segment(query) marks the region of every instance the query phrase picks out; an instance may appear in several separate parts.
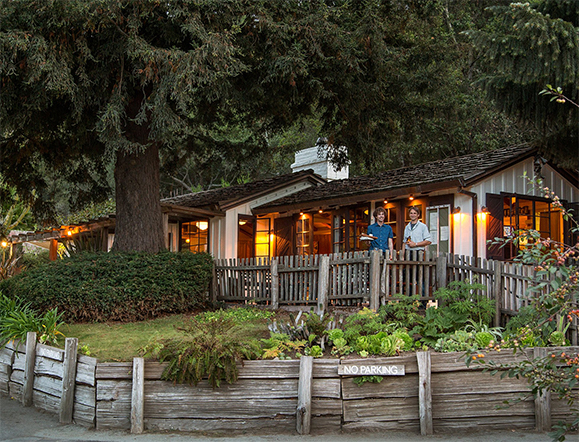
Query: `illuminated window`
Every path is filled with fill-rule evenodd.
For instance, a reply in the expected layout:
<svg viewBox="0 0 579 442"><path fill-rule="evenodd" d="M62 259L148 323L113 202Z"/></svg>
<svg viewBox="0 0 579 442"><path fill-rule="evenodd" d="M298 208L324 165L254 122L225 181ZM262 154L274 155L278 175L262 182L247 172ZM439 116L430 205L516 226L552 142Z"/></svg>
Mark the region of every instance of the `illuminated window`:
<svg viewBox="0 0 579 442"><path fill-rule="evenodd" d="M208 220L201 220L199 221L185 222L181 224L181 233L180 250L185 251L190 251L194 253L208 252L208 240L209 224Z"/></svg>
<svg viewBox="0 0 579 442"><path fill-rule="evenodd" d="M311 238L311 215L305 214L300 215L296 223L296 250L297 254L302 256L311 254L310 242Z"/></svg>
<svg viewBox="0 0 579 442"><path fill-rule="evenodd" d="M270 218L266 218L262 219L256 219L255 242L255 257L270 257Z"/></svg>

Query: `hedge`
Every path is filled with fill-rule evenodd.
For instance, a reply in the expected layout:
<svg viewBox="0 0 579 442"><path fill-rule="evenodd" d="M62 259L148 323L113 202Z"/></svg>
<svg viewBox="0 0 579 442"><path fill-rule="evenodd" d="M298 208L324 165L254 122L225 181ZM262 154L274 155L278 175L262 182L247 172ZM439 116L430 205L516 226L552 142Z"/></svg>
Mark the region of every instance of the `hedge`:
<svg viewBox="0 0 579 442"><path fill-rule="evenodd" d="M213 261L210 254L177 253L163 252L158 254L136 253L101 253L78 253L68 258L36 266L0 283L0 290L9 297L18 297L32 304L33 308L42 312L55 307L64 312L64 319L68 322L136 321L153 318L165 314L184 313L201 306L205 300L211 278Z"/></svg>

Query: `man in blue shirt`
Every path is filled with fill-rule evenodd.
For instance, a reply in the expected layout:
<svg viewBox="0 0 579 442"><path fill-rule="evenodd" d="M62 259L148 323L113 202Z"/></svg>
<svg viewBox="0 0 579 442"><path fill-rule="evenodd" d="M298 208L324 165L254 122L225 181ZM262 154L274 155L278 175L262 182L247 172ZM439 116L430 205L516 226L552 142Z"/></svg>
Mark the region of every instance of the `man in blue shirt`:
<svg viewBox="0 0 579 442"><path fill-rule="evenodd" d="M377 237L370 242L369 250L380 250L387 254L390 258L393 251L393 229L388 225L384 224L386 213L384 208L379 207L374 210L373 216L376 222L368 227L367 234Z"/></svg>

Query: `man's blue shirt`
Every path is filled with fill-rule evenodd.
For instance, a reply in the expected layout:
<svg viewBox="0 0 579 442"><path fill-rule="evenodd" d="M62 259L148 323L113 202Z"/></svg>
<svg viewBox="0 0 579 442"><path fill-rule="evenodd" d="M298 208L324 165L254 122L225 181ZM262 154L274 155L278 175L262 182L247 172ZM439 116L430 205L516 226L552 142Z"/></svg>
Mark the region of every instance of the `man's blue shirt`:
<svg viewBox="0 0 579 442"><path fill-rule="evenodd" d="M378 238L370 242L369 250L380 250L384 251L389 250L388 239L393 237L393 230L389 225L385 224L381 226L377 223L369 225L367 233Z"/></svg>

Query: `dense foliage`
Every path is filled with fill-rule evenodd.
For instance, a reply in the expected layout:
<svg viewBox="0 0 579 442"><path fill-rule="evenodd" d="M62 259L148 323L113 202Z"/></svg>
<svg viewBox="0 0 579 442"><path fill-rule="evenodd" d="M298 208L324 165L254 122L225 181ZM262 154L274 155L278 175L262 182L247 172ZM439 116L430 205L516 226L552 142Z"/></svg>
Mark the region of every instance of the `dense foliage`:
<svg viewBox="0 0 579 442"><path fill-rule="evenodd" d="M485 88L489 96L502 110L527 122L536 129L539 137L535 140L546 158L554 158L559 164L572 168L579 168L579 158L577 151L579 128L579 113L572 106L564 105L565 99L559 104L550 102L550 97L540 94L548 85L560 90L570 99L577 103L579 96L579 4L576 0L539 0L530 2L518 2L490 8L489 26L469 32L477 52L477 66L483 71L479 81Z"/></svg>
<svg viewBox="0 0 579 442"><path fill-rule="evenodd" d="M0 348L4 346L8 341L18 340L22 342L26 341L28 332L35 332L37 336L37 340L42 343L56 344L58 337L63 335L59 329L65 324L62 321L63 313L58 313L57 307L40 314L32 308L30 302L26 303L19 298L11 299L0 292Z"/></svg>
<svg viewBox="0 0 579 442"><path fill-rule="evenodd" d="M64 319L69 322L134 321L156 317L162 314L187 312L202 305L207 298L207 291L212 272L212 257L206 254L176 253L163 252L158 254L134 253L80 253L64 259L36 266L1 283L0 287L6 295L12 298L18 297L30 304L32 308L43 312L56 307L64 313Z"/></svg>
<svg viewBox="0 0 579 442"><path fill-rule="evenodd" d="M286 155L287 128L301 129L311 116L320 123L312 125L335 146L347 145L357 174L490 148L521 141L520 133L471 87L470 46L460 31L482 24L481 12L488 1L329 1L209 0L182 2L95 0L0 0L0 146L5 153L3 175L24 199L35 199L35 213L47 213L63 188L73 209L91 200L111 197L113 174L117 221L114 249L159 251L163 246L159 201L160 165L171 177L205 187L215 174L206 170L191 181L186 165L193 159L193 168L220 165L225 180L244 178L228 173L252 162L266 167L276 163L275 154Z"/></svg>

